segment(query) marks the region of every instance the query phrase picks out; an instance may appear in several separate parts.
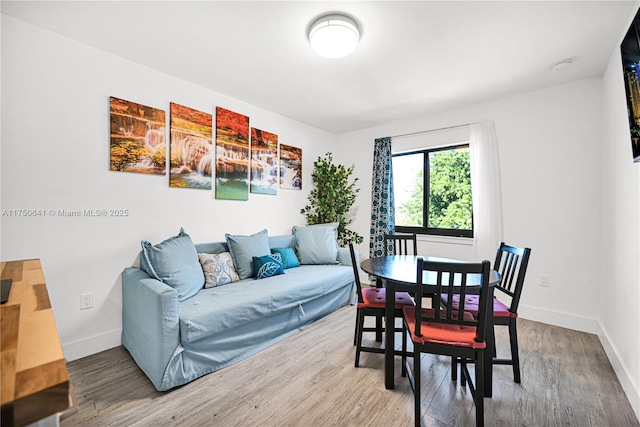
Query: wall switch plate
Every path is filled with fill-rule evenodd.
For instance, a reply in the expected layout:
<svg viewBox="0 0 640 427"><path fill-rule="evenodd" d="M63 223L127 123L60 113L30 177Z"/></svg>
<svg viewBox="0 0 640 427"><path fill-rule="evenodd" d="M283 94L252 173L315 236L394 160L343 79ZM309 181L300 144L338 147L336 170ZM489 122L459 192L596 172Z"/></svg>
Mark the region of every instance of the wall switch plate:
<svg viewBox="0 0 640 427"><path fill-rule="evenodd" d="M549 275L547 274L541 274L539 277L539 286L544 287L549 287Z"/></svg>
<svg viewBox="0 0 640 427"><path fill-rule="evenodd" d="M93 307L93 293L83 293L85 294L80 294L80 308L81 310L88 309Z"/></svg>

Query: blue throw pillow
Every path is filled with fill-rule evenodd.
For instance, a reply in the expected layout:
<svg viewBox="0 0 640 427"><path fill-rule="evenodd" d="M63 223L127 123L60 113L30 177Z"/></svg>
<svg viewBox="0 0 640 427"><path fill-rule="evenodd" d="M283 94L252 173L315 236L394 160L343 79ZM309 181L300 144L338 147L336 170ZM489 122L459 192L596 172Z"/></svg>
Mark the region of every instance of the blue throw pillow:
<svg viewBox="0 0 640 427"><path fill-rule="evenodd" d="M285 247L281 248L274 248L270 250L273 254L277 253L281 255L284 269L296 267L300 267L300 263L297 257L293 248L291 247Z"/></svg>
<svg viewBox="0 0 640 427"><path fill-rule="evenodd" d="M295 237L295 243L300 262L300 264L338 264L338 254L337 233L338 223L319 224L303 227L293 226L292 233Z"/></svg>
<svg viewBox="0 0 640 427"><path fill-rule="evenodd" d="M253 257L253 266L254 274L256 279L261 279L277 275L284 274L284 267L282 263L282 258L279 253L269 255L260 257Z"/></svg>
<svg viewBox="0 0 640 427"><path fill-rule="evenodd" d="M189 235L181 228L179 234L155 245L147 241L141 241L142 250L140 258L141 264L141 269L154 278L177 290L180 302L195 295L204 285L205 280L196 249Z"/></svg>
<svg viewBox="0 0 640 427"><path fill-rule="evenodd" d="M226 241L240 279L245 279L253 276L252 263L252 258L268 255L271 253L268 240L268 231L265 229L250 236L225 234Z"/></svg>

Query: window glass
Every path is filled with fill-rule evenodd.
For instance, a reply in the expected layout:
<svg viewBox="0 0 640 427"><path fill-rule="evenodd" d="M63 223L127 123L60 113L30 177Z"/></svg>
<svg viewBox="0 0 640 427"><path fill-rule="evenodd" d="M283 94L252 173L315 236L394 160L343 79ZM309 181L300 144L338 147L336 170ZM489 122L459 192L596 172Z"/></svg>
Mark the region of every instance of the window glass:
<svg viewBox="0 0 640 427"><path fill-rule="evenodd" d="M393 173L396 213L395 226L397 231L439 235L473 237L472 198L469 149L468 145L451 147L423 150L409 153L395 154L393 158Z"/></svg>

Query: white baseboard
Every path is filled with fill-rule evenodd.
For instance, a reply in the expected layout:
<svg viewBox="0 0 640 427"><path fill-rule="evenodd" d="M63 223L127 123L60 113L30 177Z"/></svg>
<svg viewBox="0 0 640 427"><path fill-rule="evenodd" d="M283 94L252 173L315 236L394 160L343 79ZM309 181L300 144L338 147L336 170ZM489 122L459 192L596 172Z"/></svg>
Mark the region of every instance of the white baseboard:
<svg viewBox="0 0 640 427"><path fill-rule="evenodd" d="M80 340L70 342L62 343L65 360L70 361L82 358L121 345L121 329L115 329L110 331Z"/></svg>
<svg viewBox="0 0 640 427"><path fill-rule="evenodd" d="M611 343L608 336L597 319L583 317L526 306L521 304L518 310L519 316L525 319L597 335L620 383L638 419L640 419L640 392L636 383L629 374L628 370L622 362L615 348Z"/></svg>
<svg viewBox="0 0 640 427"><path fill-rule="evenodd" d="M637 418L640 420L640 392L637 383L634 382L625 366L621 361L616 350L609 340L607 335L604 331L602 334L597 334L608 358L635 413Z"/></svg>
<svg viewBox="0 0 640 427"><path fill-rule="evenodd" d="M518 310L519 316L525 319L579 331L599 335L603 332L601 327L597 319L590 318L572 315L570 314L552 311L524 305L520 303Z"/></svg>

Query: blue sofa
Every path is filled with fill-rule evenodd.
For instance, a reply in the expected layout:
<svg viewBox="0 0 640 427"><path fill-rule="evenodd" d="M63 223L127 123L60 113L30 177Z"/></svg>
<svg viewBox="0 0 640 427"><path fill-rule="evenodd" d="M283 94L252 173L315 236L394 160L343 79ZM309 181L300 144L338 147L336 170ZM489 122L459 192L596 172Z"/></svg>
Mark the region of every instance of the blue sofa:
<svg viewBox="0 0 640 427"><path fill-rule="evenodd" d="M193 296L181 301L178 296L178 291L136 267L126 268L122 274L123 320L122 343L158 391L165 391L240 361L261 351L314 321L346 305L355 303L355 283L348 249L338 248L338 263L331 265L304 265L288 269L282 274L259 280L248 278L227 285L201 289ZM295 235L268 236L269 248L295 247ZM198 253L218 254L229 250L226 242L194 245Z"/></svg>

